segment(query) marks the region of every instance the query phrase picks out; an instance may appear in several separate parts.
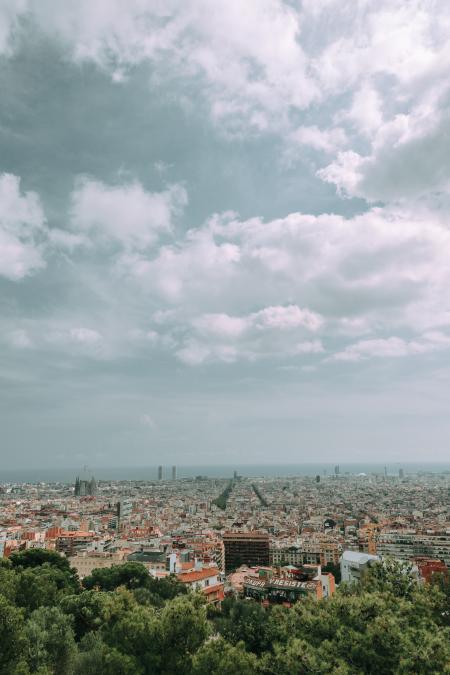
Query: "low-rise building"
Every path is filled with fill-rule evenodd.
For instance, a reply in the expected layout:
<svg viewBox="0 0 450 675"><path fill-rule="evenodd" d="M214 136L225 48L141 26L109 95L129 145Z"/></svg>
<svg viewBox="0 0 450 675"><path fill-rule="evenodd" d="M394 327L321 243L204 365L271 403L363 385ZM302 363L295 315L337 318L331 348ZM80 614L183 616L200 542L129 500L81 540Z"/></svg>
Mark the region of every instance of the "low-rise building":
<svg viewBox="0 0 450 675"><path fill-rule="evenodd" d="M69 557L69 562L71 567L75 568L80 579L90 575L94 569L101 568L108 568L124 562L124 553L120 551L115 553L102 552L98 553L78 552L76 555Z"/></svg>
<svg viewBox="0 0 450 675"><path fill-rule="evenodd" d="M342 582L353 583L360 581L367 572L371 564L380 560L379 556L356 552L354 551L344 551L341 558L341 578Z"/></svg>
<svg viewBox="0 0 450 675"><path fill-rule="evenodd" d="M206 597L208 603L216 604L221 602L224 597L224 585L220 580L219 571L217 567L201 567L197 564L193 569L176 574L178 579L181 583L185 584L188 589L202 592Z"/></svg>

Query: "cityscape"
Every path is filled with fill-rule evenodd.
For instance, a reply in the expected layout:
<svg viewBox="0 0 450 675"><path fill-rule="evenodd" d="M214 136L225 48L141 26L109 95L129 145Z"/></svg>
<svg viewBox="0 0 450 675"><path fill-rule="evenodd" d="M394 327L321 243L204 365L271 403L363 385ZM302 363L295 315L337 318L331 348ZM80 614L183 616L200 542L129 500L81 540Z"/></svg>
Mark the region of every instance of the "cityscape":
<svg viewBox="0 0 450 675"><path fill-rule="evenodd" d="M0 489L0 554L7 559L12 553L29 548L47 548L64 554L81 579L97 568L104 568L131 560L140 560L157 579L175 572L182 581L195 571L206 575L210 569L217 595L208 595L208 601L219 602L228 593L242 593L242 585L264 570L275 578L296 578L305 574L312 575L317 584L316 592L322 597L319 582L323 570L334 578L332 583L356 579L368 561L388 557L412 562L420 579L427 580L432 572L446 573L450 565L450 472L407 474L400 468L397 475L379 474L341 474L339 464L322 475L278 478L244 478L234 471L229 479L215 479L200 475L190 479L177 479L177 467L160 465L155 481L103 481L89 475L86 467L73 483L3 484ZM346 566L347 559L354 559L356 568L355 578ZM232 573L241 569L236 583Z"/></svg>
<svg viewBox="0 0 450 675"><path fill-rule="evenodd" d="M450 0L0 0L0 675L450 675Z"/></svg>

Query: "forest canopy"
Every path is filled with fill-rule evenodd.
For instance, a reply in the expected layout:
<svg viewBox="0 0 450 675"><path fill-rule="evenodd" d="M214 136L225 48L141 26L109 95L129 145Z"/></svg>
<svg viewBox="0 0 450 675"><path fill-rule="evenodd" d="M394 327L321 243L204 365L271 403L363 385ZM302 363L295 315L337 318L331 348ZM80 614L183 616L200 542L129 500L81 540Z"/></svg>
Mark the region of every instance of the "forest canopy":
<svg viewBox="0 0 450 675"><path fill-rule="evenodd" d="M201 593L189 593L173 576L160 580L153 579L142 564L132 563L96 570L80 582L66 559L51 551L30 549L0 561L0 675L145 675L149 674L210 675L278 675L332 673L336 675L383 674L450 674L450 599L448 579L439 578L432 584L420 586L412 579L407 566L395 561L375 566L363 583L350 587L342 585L331 599L303 599L291 608L276 606L266 609L255 602L227 597L220 609L206 605Z"/></svg>

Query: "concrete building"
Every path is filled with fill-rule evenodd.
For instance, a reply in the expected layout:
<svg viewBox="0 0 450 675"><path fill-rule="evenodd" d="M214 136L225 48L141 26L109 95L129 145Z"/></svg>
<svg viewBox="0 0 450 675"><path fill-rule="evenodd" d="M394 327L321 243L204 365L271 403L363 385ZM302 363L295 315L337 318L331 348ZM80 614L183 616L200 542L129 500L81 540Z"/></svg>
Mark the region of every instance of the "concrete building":
<svg viewBox="0 0 450 675"><path fill-rule="evenodd" d="M160 464L160 466L158 466L158 480L161 481L163 477L163 468Z"/></svg>
<svg viewBox="0 0 450 675"><path fill-rule="evenodd" d="M138 562L143 564L148 570L150 574L155 575L160 574L165 572L170 573L168 562L168 556L166 552L158 550L152 551L149 550L145 551L135 551L127 556L127 562Z"/></svg>
<svg viewBox="0 0 450 675"><path fill-rule="evenodd" d="M69 557L70 566L76 569L79 577L82 579L92 573L93 569L102 568L108 568L114 565L122 564L124 561L124 553L120 551L113 553L102 552L97 553L79 552L74 556Z"/></svg>
<svg viewBox="0 0 450 675"><path fill-rule="evenodd" d="M230 571L242 565L259 566L269 565L269 535L264 533L252 531L254 532L228 532L223 535L223 539L225 555L225 570Z"/></svg>
<svg viewBox="0 0 450 675"><path fill-rule="evenodd" d="M174 464L172 467L172 479L174 482L177 478L177 468Z"/></svg>
<svg viewBox="0 0 450 675"><path fill-rule="evenodd" d="M95 536L95 532L71 531L61 531L56 538L55 547L58 552L63 553L68 557L73 555L80 549L85 548L93 542Z"/></svg>
<svg viewBox="0 0 450 675"><path fill-rule="evenodd" d="M354 551L344 551L341 558L341 578L342 582L353 583L361 580L368 570L371 564L380 560L379 556L356 552Z"/></svg>
<svg viewBox="0 0 450 675"><path fill-rule="evenodd" d="M271 546L269 552L269 559L270 565L276 566L286 564L297 566L303 565L304 557L302 550L300 548L293 546L280 548Z"/></svg>
<svg viewBox="0 0 450 675"><path fill-rule="evenodd" d="M396 532L384 532L380 534L376 546L378 554L395 557L406 560L411 560L418 557L426 557L443 561L448 568L450 568L450 532L404 532L398 531Z"/></svg>

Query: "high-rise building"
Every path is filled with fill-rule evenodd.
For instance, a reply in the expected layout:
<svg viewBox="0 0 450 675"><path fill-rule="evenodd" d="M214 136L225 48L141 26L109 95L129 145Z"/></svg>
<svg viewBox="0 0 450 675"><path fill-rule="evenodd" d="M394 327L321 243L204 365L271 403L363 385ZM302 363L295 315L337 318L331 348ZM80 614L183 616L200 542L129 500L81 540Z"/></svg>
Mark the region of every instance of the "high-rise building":
<svg viewBox="0 0 450 675"><path fill-rule="evenodd" d="M223 535L223 539L225 554L225 569L227 572L236 568L242 565L259 566L265 566L269 565L269 535L264 533L252 531L254 532L228 532Z"/></svg>
<svg viewBox="0 0 450 675"><path fill-rule="evenodd" d="M172 479L174 482L177 478L177 468L174 464L172 467Z"/></svg>
<svg viewBox="0 0 450 675"><path fill-rule="evenodd" d="M118 531L119 531L122 524L124 520L131 515L132 511L132 501L125 499L120 499L116 504L116 516L117 514L116 527Z"/></svg>
<svg viewBox="0 0 450 675"><path fill-rule="evenodd" d="M94 476L89 480L85 479L81 479L77 475L74 488L75 496L95 496L97 492L97 486Z"/></svg>
<svg viewBox="0 0 450 675"><path fill-rule="evenodd" d="M339 475L340 471L340 469L339 465L336 465L334 469L334 472L336 476Z"/></svg>
<svg viewBox="0 0 450 675"><path fill-rule="evenodd" d="M163 474L163 468L160 464L160 466L158 466L158 480L162 480Z"/></svg>
<svg viewBox="0 0 450 675"><path fill-rule="evenodd" d="M404 478L404 472L403 468L400 468L399 471L399 478L402 479Z"/></svg>

